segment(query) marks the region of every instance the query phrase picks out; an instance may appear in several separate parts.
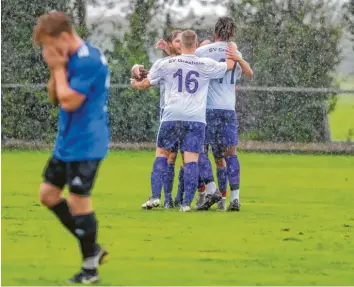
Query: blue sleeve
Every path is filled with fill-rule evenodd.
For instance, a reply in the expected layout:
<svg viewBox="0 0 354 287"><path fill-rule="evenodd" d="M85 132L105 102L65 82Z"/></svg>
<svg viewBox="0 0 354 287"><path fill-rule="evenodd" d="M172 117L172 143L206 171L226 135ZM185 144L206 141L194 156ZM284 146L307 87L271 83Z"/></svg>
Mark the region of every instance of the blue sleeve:
<svg viewBox="0 0 354 287"><path fill-rule="evenodd" d="M71 89L75 91L88 97L90 94L90 92L95 85L97 80L99 77L103 69L103 64L93 59L87 58L83 58L85 59L80 59L75 71L74 75L70 77L69 85Z"/></svg>

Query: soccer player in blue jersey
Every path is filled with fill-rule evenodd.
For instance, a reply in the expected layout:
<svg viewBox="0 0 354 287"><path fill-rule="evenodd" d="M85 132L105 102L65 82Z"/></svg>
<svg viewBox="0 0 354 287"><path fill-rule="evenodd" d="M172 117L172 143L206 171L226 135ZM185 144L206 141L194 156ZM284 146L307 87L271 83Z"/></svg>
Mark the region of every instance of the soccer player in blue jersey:
<svg viewBox="0 0 354 287"><path fill-rule="evenodd" d="M149 73L147 79L140 82L136 80L132 79L132 88L147 88L158 83L162 78L165 82L165 107L160 126L157 139L157 145L160 149L162 153L157 154L153 168L155 173L156 177L162 177L167 168L167 157L171 148L178 142L180 143L180 149L184 154L184 188L185 196L180 211L186 212L191 210L191 203L194 197L198 182L199 173L198 162L199 154L203 149L205 134L206 100L207 96L208 86L211 79L217 79L223 77L227 70L232 70L234 64L233 60L227 59L223 62L218 62L214 60L206 58L199 58L194 54L198 44L196 35L194 31L189 30L182 32L182 55L164 60L154 64ZM230 49L234 49L231 43Z"/></svg>
<svg viewBox="0 0 354 287"><path fill-rule="evenodd" d="M166 208L173 208L174 204L172 198L173 183L174 181L175 163L177 155L178 149L178 142L174 147L172 147L168 156L168 167L165 175L161 178L156 178L153 170L151 175L151 179L152 183L155 187L153 190L155 191L151 198L142 205L142 209L151 209L160 205L160 199L162 187L163 187L165 195L164 206ZM170 57L176 56L181 54L181 30L173 30L167 37L166 41L161 39L157 44L157 48L161 49ZM160 120L162 117L165 105L165 85L164 80L161 79L159 83L160 91ZM144 79L144 66L136 64L132 68L131 75L132 73L132 78L140 79ZM161 61L167 58L162 58L157 61ZM157 153L159 153L159 147L157 147Z"/></svg>
<svg viewBox="0 0 354 287"><path fill-rule="evenodd" d="M55 214L59 220L79 242L82 254L83 264L81 271L68 280L72 283L93 283L99 280L97 268L103 261L107 253L97 242L98 223L93 209L90 195L101 161L107 155L110 134L108 121L107 104L109 92L109 69L106 61L99 49L81 39L74 30L68 17L63 12L50 12L39 17L33 35L35 43L43 46L43 57L51 71L51 80L49 84L49 96L52 101L59 103L59 126L54 151L46 166L43 174L44 180L40 187L39 197L42 204ZM63 196L63 189L67 185L69 189L69 195L66 200Z"/></svg>
<svg viewBox="0 0 354 287"><path fill-rule="evenodd" d="M196 209L203 210L208 210L214 203L219 202L219 209L223 210L226 209L225 201L228 179L231 191L231 200L228 211L240 211L239 196L240 174L240 166L236 151L236 147L238 143L237 122L235 107L236 106L235 87L235 83L242 73L248 77L252 76L253 72L249 65L242 57L241 53L231 53L227 51L228 42L235 37L235 25L233 21L230 17L220 17L217 22L214 31L214 43L198 48L196 52L196 56L210 58L220 62L225 62L225 51L228 57L236 61L233 69L218 79L211 80L208 91L207 110L206 120L207 124L206 131L206 145L211 145L214 157L217 167L217 175L220 192L216 189L207 191L206 200ZM209 159L204 157L205 165L204 176L212 178L212 172L210 163L208 164Z"/></svg>

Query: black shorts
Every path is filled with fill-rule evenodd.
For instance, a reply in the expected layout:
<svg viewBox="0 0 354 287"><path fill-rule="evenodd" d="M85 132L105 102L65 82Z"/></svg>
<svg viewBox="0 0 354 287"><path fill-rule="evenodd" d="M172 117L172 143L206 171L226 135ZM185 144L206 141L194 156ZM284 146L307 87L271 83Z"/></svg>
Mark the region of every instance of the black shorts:
<svg viewBox="0 0 354 287"><path fill-rule="evenodd" d="M47 183L55 186L61 189L67 184L70 192L76 194L85 196L89 196L95 180L96 176L101 160L89 160L83 161L65 162L57 159L53 157L51 157L48 162L43 174L44 180Z"/></svg>

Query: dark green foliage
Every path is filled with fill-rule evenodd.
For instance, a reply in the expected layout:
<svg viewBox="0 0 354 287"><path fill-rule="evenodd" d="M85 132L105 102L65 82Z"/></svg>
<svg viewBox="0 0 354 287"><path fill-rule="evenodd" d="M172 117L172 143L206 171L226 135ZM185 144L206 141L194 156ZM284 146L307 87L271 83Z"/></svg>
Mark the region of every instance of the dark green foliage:
<svg viewBox="0 0 354 287"><path fill-rule="evenodd" d="M343 27L333 21L333 9L325 0L311 1L289 0L285 1L267 0L252 0L234 1L224 0L217 3L229 3L228 11L237 23L237 44L255 72L255 76L251 84L257 86L316 87L334 87L332 74L339 60L339 42ZM238 97L238 108L240 131L250 138L260 140L308 142L324 141L329 138L326 119L328 113L335 107L335 95L274 92L239 92ZM80 34L85 37L90 34L85 24L86 11L81 0L74 1L74 10L67 10L67 0L2 1L2 83L46 83L49 75L48 70L42 61L40 50L32 47L32 31L36 18L45 11L54 9L68 11L72 16ZM57 109L48 103L46 90L18 89L14 90L2 88L2 139L19 139L52 141L55 136ZM121 38L113 38L114 51L107 53L111 71L111 84L129 84L131 66L138 63L150 68L151 64L148 55L156 40L157 30L152 27L152 18L166 7L164 3L152 0L131 0L131 12L128 17L131 29ZM112 135L114 141L154 141L158 125L159 103L159 89L144 91L113 87L111 91L109 107ZM212 35L210 28L198 25L200 19L195 19L193 28L197 30L201 38ZM173 28L172 20L167 13L164 33Z"/></svg>
<svg viewBox="0 0 354 287"><path fill-rule="evenodd" d="M155 89L151 89L146 91L127 89L118 89L112 88L109 108L111 121L112 137L113 140L138 142L143 141L152 141L155 139L158 122L159 91ZM137 0L132 6L133 13L129 16L131 30L124 34L123 39L117 38L113 38L114 50L108 54L108 58L111 63L111 83L130 83L131 66L138 63L149 69L151 65L148 56L148 47L151 47L153 36L147 29L149 23L151 19L151 11L153 7L154 1L149 1Z"/></svg>
<svg viewBox="0 0 354 287"><path fill-rule="evenodd" d="M66 11L67 0L52 1L46 0L23 1L25 0L9 1L2 0L1 4L2 14L2 62L1 69L2 83L26 84L27 83L44 83L48 81L49 76L49 72L41 57L41 50L33 47L32 40L32 33L37 17L48 11L55 10L59 10ZM15 139L34 140L53 141L57 125L56 121L57 109L52 106L48 101L46 92L42 90L35 91L31 89L14 89L2 88L2 139Z"/></svg>
<svg viewBox="0 0 354 287"><path fill-rule="evenodd" d="M57 120L58 110L49 103L46 93L42 91L33 92L33 90L27 89L15 89L7 92L2 98L2 140L13 139L19 139L29 141L43 141L49 143L53 142L55 137L55 132L57 129Z"/></svg>
<svg viewBox="0 0 354 287"><path fill-rule="evenodd" d="M342 28L339 24L332 22L331 7L323 1L295 1L255 0L249 1L245 0L238 4L230 1L230 12L237 23L238 31L237 43L241 49L246 59L250 62L255 73L252 85L257 86L312 87L334 87L332 73L339 61L339 43L342 33ZM248 92L239 94L241 106L237 108L241 114L240 123L241 131L248 133L251 137L263 140L280 141L315 142L329 140L329 136L327 128L327 112L334 109L333 95L317 94L275 92ZM325 108L327 99L331 99L330 109Z"/></svg>

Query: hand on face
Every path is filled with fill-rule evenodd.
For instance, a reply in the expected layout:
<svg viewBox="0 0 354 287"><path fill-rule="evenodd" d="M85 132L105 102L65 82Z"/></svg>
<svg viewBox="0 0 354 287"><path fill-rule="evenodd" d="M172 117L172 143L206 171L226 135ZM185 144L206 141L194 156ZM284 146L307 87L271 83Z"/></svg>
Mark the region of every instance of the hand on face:
<svg viewBox="0 0 354 287"><path fill-rule="evenodd" d="M50 69L56 69L54 68L65 66L67 62L68 58L68 51L67 46L62 43L58 41L58 42L54 44L54 43L44 45L42 54L45 62L47 63Z"/></svg>

